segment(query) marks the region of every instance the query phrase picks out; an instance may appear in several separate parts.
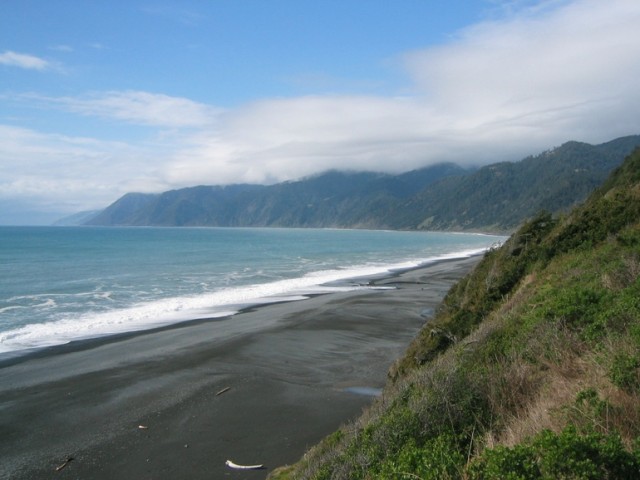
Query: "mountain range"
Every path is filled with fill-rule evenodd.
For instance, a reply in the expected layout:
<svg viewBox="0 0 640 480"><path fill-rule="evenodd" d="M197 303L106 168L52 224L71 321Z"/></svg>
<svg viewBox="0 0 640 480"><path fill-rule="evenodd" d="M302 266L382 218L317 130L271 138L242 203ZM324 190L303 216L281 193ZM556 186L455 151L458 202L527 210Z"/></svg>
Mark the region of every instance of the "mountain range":
<svg viewBox="0 0 640 480"><path fill-rule="evenodd" d="M517 162L501 162L478 168L465 168L452 163L443 163L397 175L369 172L331 171L299 180L269 185L239 184L223 186L196 186L156 194L128 193L103 210L61 220L60 224L119 226L167 226L286 227L401 229L486 231L509 232L540 210L556 213L565 212L584 200L640 143L640 135L619 138L599 145L571 141L553 149Z"/></svg>

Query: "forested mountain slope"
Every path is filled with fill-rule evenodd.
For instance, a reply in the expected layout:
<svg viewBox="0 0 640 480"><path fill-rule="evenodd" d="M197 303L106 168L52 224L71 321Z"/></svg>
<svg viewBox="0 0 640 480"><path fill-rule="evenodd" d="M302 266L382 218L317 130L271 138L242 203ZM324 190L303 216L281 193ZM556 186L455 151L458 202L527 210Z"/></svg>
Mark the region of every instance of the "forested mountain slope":
<svg viewBox="0 0 640 480"><path fill-rule="evenodd" d="M324 227L345 228L511 231L541 208L555 213L565 211L585 199L640 142L640 136L629 136L596 146L583 143L569 142L551 151L513 163L504 162L473 170L466 170L453 164L441 164L397 175L366 172L330 172L296 181L267 186L261 185L201 186L154 194L128 194L85 223L89 225L190 226Z"/></svg>
<svg viewBox="0 0 640 480"><path fill-rule="evenodd" d="M515 228L538 211L545 210L554 213L566 211L585 200L590 193L605 180L608 176L639 143L640 137L626 137L596 146L577 142L568 142L557 148L539 155L526 158L518 163L504 162L487 166L470 175L442 180L415 197L407 210L421 211L417 228L443 230L477 230L488 229L507 230Z"/></svg>
<svg viewBox="0 0 640 480"><path fill-rule="evenodd" d="M585 479L640 479L640 150L636 150L583 205L558 218L543 212L523 225L502 247L488 252L474 270L451 289L437 312L390 371L388 384L383 394L361 418L339 430L311 450L297 465L274 472L272 479L543 479L558 478Z"/></svg>

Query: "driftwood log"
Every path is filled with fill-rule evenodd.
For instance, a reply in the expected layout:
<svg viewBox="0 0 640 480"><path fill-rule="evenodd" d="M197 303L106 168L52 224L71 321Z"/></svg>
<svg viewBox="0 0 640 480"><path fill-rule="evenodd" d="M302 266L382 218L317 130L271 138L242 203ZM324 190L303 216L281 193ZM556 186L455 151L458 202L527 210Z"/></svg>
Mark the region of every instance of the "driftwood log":
<svg viewBox="0 0 640 480"><path fill-rule="evenodd" d="M216 393L215 396L218 396L230 390L231 387L225 387Z"/></svg>
<svg viewBox="0 0 640 480"><path fill-rule="evenodd" d="M256 465L239 465L227 459L226 464L227 466L234 469L249 470L256 469L260 469L264 468L262 464Z"/></svg>
<svg viewBox="0 0 640 480"><path fill-rule="evenodd" d="M55 468L55 471L60 471L64 469L73 459L73 457L67 457L64 462Z"/></svg>

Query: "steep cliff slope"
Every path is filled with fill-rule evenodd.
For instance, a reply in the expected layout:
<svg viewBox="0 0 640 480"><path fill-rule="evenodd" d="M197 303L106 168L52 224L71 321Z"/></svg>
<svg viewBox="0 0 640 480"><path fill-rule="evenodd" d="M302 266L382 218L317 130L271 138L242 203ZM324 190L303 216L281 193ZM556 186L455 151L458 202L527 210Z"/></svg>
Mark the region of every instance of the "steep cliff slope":
<svg viewBox="0 0 640 480"><path fill-rule="evenodd" d="M480 479L508 478L515 479L554 478L591 479L640 478L640 150L635 151L585 203L559 219L543 212L525 224L500 248L487 253L474 271L450 290L435 317L425 325L404 356L389 371L389 381L382 397L359 419L331 435L294 466L281 469L271 478L286 479L436 479L457 478Z"/></svg>

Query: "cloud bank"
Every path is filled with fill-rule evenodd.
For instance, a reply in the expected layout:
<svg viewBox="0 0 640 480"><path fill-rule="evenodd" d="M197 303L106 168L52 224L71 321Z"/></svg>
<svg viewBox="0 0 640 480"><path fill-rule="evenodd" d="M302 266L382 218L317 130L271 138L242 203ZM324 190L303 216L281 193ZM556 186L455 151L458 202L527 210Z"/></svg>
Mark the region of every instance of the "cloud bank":
<svg viewBox="0 0 640 480"><path fill-rule="evenodd" d="M264 182L294 178L330 168L348 168L399 172L441 161L475 164L516 159L571 139L600 143L616 136L640 132L640 88L637 82L640 71L640 38L636 32L640 19L640 3L633 0L600 1L596 0L555 3L556 8L530 8L500 21L488 21L460 32L449 44L404 54L401 59L411 82L405 96L387 98L325 95L264 100L226 114L217 130L201 132L192 138L193 147L177 152L166 169L168 182L185 185L204 178L220 182Z"/></svg>
<svg viewBox="0 0 640 480"><path fill-rule="evenodd" d="M27 129L0 125L0 158L12 160L8 162L0 162L0 202L21 198L34 209L50 211L81 211L88 205L98 206L112 200L114 188L125 191L152 191L167 186L154 180L158 175L152 164L152 157L147 149L136 147L126 143L95 140L91 138L73 137L55 134L44 134Z"/></svg>
<svg viewBox="0 0 640 480"><path fill-rule="evenodd" d="M329 93L291 98L270 98L226 110L180 97L140 91L112 91L75 97L38 97L37 101L76 115L145 127L149 133L144 142L133 144L52 135L8 126L0 128L0 154L3 160L0 198L31 194L69 210L103 206L128 191L156 191L199 184L268 183L293 179L334 168L398 172L448 160L469 165L519 159L572 139L596 143L624 135L640 133L640 35L640 3L636 0L577 0L536 3L537 8L521 8L508 16L478 24L457 33L448 43L398 55L408 81L403 89L387 96L338 95ZM0 63L34 69L47 68L35 58L6 52L0 56ZM60 174L50 175L51 165L59 165Z"/></svg>

